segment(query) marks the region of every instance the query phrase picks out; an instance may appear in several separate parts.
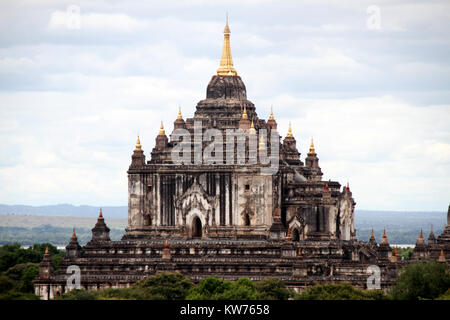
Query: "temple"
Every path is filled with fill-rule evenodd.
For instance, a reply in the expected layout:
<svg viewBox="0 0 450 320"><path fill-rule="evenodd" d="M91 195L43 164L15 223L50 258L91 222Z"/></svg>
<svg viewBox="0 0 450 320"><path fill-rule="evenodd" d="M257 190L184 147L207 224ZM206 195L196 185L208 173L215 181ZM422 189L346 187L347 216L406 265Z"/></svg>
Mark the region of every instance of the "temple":
<svg viewBox="0 0 450 320"><path fill-rule="evenodd" d="M58 272L53 272L47 251L41 264L41 271L35 282L36 294L47 300L68 291L66 268L73 265L79 266L81 273L81 287L90 290L112 287L126 287L137 281L164 271L181 272L195 281L211 276L232 280L242 277L258 280L268 277L277 277L296 290L318 283L337 282L349 282L361 288L367 288L368 267L375 264L381 269L381 288L388 288L395 280L399 268L404 264L389 245L385 231L381 244L376 243L373 233L369 242L357 241L354 224L355 202L348 182L344 187L337 181L323 181L318 155L312 138L304 162L291 123L284 139L280 136L272 107L268 120L259 117L254 104L248 99L245 85L234 66L231 53L229 21L225 25L222 55L216 74L212 76L206 90L206 98L198 102L193 117L184 119L180 109L174 121L172 132L167 136L162 122L148 161L138 136L128 171L128 225L121 241L112 241L101 210L90 241L81 249L74 231ZM430 246L418 244L415 257L445 262L450 253L449 248L450 230L448 225L444 233Z"/></svg>

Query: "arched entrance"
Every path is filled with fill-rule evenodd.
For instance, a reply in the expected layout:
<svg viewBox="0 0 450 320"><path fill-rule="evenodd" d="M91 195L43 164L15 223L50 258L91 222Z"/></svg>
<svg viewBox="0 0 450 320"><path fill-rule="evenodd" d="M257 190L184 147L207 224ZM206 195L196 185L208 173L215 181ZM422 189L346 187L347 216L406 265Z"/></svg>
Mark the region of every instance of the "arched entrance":
<svg viewBox="0 0 450 320"><path fill-rule="evenodd" d="M201 238L202 236L202 225L201 221L199 217L194 217L193 221L192 222L192 236L195 238Z"/></svg>
<svg viewBox="0 0 450 320"><path fill-rule="evenodd" d="M300 239L299 233L297 229L295 227L292 231L291 236L292 241L299 241Z"/></svg>
<svg viewBox="0 0 450 320"><path fill-rule="evenodd" d="M248 214L245 214L244 219L244 225L246 226L250 226L250 218Z"/></svg>

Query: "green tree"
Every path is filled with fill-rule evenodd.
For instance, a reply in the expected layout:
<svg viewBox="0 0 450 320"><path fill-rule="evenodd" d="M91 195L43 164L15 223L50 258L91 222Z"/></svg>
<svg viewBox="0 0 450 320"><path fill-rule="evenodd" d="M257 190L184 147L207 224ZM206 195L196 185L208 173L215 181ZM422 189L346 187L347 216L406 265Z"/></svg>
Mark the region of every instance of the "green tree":
<svg viewBox="0 0 450 320"><path fill-rule="evenodd" d="M177 272L178 273L162 273L158 275L150 277L146 279L139 281L135 286L135 290L143 292L145 296L155 299L156 298L162 298L168 300L184 300L186 297L193 284L190 279Z"/></svg>
<svg viewBox="0 0 450 320"><path fill-rule="evenodd" d="M231 284L229 288L222 293L223 294L218 295L218 299L223 300L256 300L260 298L258 293L257 288L254 282L247 278L240 278Z"/></svg>
<svg viewBox="0 0 450 320"><path fill-rule="evenodd" d="M5 275L1 275L0 278L0 294L6 293L7 292L13 289L14 285L13 281L6 276Z"/></svg>
<svg viewBox="0 0 450 320"><path fill-rule="evenodd" d="M97 292L93 291L89 291L82 289L74 289L70 291L65 293L59 297L55 298L57 300L97 300Z"/></svg>
<svg viewBox="0 0 450 320"><path fill-rule="evenodd" d="M410 265L401 270L396 283L392 288L390 292L394 299L406 300L429 299L433 299L446 292L450 286L450 275L446 264L441 264L434 261L429 261L425 263L421 262Z"/></svg>
<svg viewBox="0 0 450 320"><path fill-rule="evenodd" d="M276 278L267 278L257 283L257 288L261 299L270 300L286 300L293 296L293 292L287 288L285 284L280 280Z"/></svg>
<svg viewBox="0 0 450 320"><path fill-rule="evenodd" d="M385 295L379 290L362 290L354 288L351 284L347 283L342 284L330 284L316 285L308 288L303 292L295 296L295 299L300 300L367 300L386 299Z"/></svg>
<svg viewBox="0 0 450 320"><path fill-rule="evenodd" d="M186 299L189 300L216 300L226 291L230 289L231 285L230 281L223 280L216 277L209 277L200 281L199 284L194 287L192 287Z"/></svg>

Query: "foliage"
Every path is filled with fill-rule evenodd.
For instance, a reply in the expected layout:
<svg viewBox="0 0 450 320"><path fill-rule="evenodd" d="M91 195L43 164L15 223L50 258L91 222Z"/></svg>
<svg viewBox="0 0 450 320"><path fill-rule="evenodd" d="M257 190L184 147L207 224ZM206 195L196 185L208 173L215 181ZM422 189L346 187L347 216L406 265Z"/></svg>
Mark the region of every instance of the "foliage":
<svg viewBox="0 0 450 320"><path fill-rule="evenodd" d="M410 260L413 254L414 248L400 248L402 247L398 248L398 253L401 258L405 260Z"/></svg>
<svg viewBox="0 0 450 320"><path fill-rule="evenodd" d="M62 254L56 247L48 243L39 244L35 244L27 249L21 248L20 243L15 243L11 245L4 245L0 247L0 272L6 271L17 264L21 264L30 262L33 263L38 263L42 260L47 244L49 249L49 253L53 256L60 255Z"/></svg>
<svg viewBox="0 0 450 320"><path fill-rule="evenodd" d="M391 290L391 294L394 299L406 300L429 299L433 299L446 292L450 286L450 275L446 264L441 264L434 261L428 261L430 262L423 263L423 262L412 264L402 269L395 285Z"/></svg>
<svg viewBox="0 0 450 320"><path fill-rule="evenodd" d="M342 284L329 284L317 285L308 288L303 292L296 295L294 299L301 300L373 300L386 299L386 296L379 290L362 290L354 288L351 284L347 283Z"/></svg>
<svg viewBox="0 0 450 320"><path fill-rule="evenodd" d="M221 300L254 300L259 299L259 294L256 287L255 283L247 278L240 278L236 281L232 282L229 288L217 297Z"/></svg>
<svg viewBox="0 0 450 320"><path fill-rule="evenodd" d="M97 300L97 292L93 291L89 291L82 289L74 289L65 293L59 297L55 298L57 300Z"/></svg>
<svg viewBox="0 0 450 320"><path fill-rule="evenodd" d="M153 297L161 297L167 300L181 300L185 299L187 295L193 284L189 278L184 276L180 273L168 273L167 272L139 281L135 286L135 288L141 290L145 295Z"/></svg>
<svg viewBox="0 0 450 320"><path fill-rule="evenodd" d="M218 300L225 291L229 290L231 283L230 281L223 280L216 277L209 277L200 281L199 284L191 289L186 299L189 300Z"/></svg>
<svg viewBox="0 0 450 320"><path fill-rule="evenodd" d="M22 264L18 264L10 268L3 274L7 277L14 283L14 287L17 291L24 292L33 293L34 289L33 282L32 282L39 272L39 268L37 263L24 263Z"/></svg>
<svg viewBox="0 0 450 320"><path fill-rule="evenodd" d="M437 298L435 299L438 300L450 300L450 287L448 290Z"/></svg>
<svg viewBox="0 0 450 320"><path fill-rule="evenodd" d="M268 300L287 300L293 296L293 292L287 288L285 284L280 280L276 278L267 278L257 283L258 291L261 299Z"/></svg>

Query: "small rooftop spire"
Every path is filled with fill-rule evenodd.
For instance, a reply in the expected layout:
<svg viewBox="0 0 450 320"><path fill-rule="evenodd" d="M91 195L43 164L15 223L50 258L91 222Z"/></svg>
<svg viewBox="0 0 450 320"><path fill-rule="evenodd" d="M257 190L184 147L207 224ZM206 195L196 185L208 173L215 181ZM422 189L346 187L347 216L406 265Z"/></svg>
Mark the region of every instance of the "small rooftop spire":
<svg viewBox="0 0 450 320"><path fill-rule="evenodd" d="M348 193L350 190L349 186L349 182L347 182L347 184L346 189Z"/></svg>
<svg viewBox="0 0 450 320"><path fill-rule="evenodd" d="M286 136L287 137L293 137L291 126L291 122L289 122L289 127L288 132Z"/></svg>
<svg viewBox="0 0 450 320"><path fill-rule="evenodd" d="M167 249L169 248L169 243L167 237L166 239L164 248Z"/></svg>
<svg viewBox="0 0 450 320"><path fill-rule="evenodd" d="M49 254L49 252L48 245L47 245L45 250L45 254Z"/></svg>
<svg viewBox="0 0 450 320"><path fill-rule="evenodd" d="M315 149L313 141L313 138L311 138L311 142L310 146L309 153L315 153Z"/></svg>
<svg viewBox="0 0 450 320"><path fill-rule="evenodd" d="M261 133L260 137L259 148L261 150L266 148L266 145L264 141L264 137Z"/></svg>
<svg viewBox="0 0 450 320"><path fill-rule="evenodd" d="M73 232L72 237L75 238L76 236L75 227L73 227Z"/></svg>
<svg viewBox="0 0 450 320"><path fill-rule="evenodd" d="M224 29L224 39L222 55L220 62L220 65L217 71L217 75L222 76L238 76L237 72L234 67L233 64L230 45L230 29L228 25L228 15L227 15L225 28Z"/></svg>
<svg viewBox="0 0 450 320"><path fill-rule="evenodd" d="M99 217L99 218L103 218L102 213L102 208L100 208Z"/></svg>
<svg viewBox="0 0 450 320"><path fill-rule="evenodd" d="M373 231L373 228L371 231L370 239L375 239Z"/></svg>
<svg viewBox="0 0 450 320"><path fill-rule="evenodd" d="M271 105L270 117L269 115L269 120L274 120L273 109L272 111L272 107Z"/></svg>
<svg viewBox="0 0 450 320"><path fill-rule="evenodd" d="M256 134L256 131L254 127L254 123L252 119L251 126L249 132L251 134Z"/></svg>
<svg viewBox="0 0 450 320"><path fill-rule="evenodd" d="M178 116L177 115L177 120L183 120L183 118L181 112L181 107L179 107Z"/></svg>
<svg viewBox="0 0 450 320"><path fill-rule="evenodd" d="M244 106L244 111L243 109L242 119L247 120L248 118L245 104Z"/></svg>
<svg viewBox="0 0 450 320"><path fill-rule="evenodd" d="M423 232L421 228L420 235L419 239L422 241L424 240L423 236Z"/></svg>
<svg viewBox="0 0 450 320"><path fill-rule="evenodd" d="M165 131L163 126L163 122L161 120L161 127L160 125L159 135L165 135Z"/></svg>
<svg viewBox="0 0 450 320"><path fill-rule="evenodd" d="M141 150L141 147L139 135L137 136L136 149L137 150Z"/></svg>

